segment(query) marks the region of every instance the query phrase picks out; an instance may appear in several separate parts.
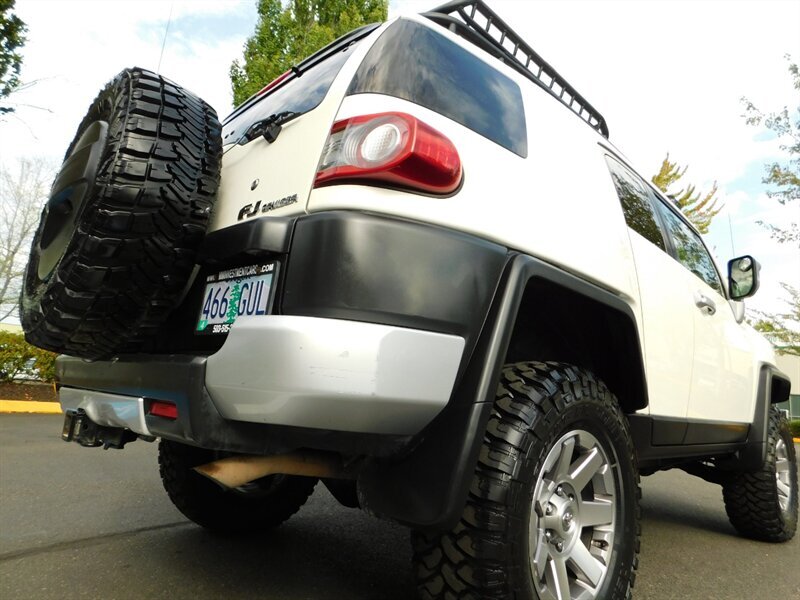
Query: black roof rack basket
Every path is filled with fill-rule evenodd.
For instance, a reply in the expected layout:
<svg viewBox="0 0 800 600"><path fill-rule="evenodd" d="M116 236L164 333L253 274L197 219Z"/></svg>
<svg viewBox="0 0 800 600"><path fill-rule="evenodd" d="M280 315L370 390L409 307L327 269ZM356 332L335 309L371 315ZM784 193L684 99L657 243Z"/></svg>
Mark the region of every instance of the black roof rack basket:
<svg viewBox="0 0 800 600"><path fill-rule="evenodd" d="M547 91L605 137L609 137L608 127L603 116L587 101L552 67L528 45L495 13L482 0L453 0L422 15L463 37L499 59Z"/></svg>

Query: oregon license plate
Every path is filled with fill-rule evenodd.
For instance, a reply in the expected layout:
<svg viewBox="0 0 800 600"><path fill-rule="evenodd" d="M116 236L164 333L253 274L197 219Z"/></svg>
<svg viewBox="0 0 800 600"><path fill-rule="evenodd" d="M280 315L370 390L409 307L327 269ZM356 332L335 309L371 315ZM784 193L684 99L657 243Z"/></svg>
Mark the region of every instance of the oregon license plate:
<svg viewBox="0 0 800 600"><path fill-rule="evenodd" d="M275 271L275 262L229 269L207 276L201 309L195 332L201 334L220 334L229 332L232 324L240 317L262 315L268 314Z"/></svg>

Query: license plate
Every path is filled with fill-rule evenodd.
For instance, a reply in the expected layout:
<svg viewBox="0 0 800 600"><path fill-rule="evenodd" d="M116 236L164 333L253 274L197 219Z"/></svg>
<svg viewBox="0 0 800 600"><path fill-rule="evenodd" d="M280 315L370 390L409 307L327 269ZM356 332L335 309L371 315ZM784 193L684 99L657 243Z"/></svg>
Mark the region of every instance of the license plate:
<svg viewBox="0 0 800 600"><path fill-rule="evenodd" d="M227 334L236 319L243 316L268 315L276 263L268 263L225 270L207 277L200 313L195 331L199 334Z"/></svg>

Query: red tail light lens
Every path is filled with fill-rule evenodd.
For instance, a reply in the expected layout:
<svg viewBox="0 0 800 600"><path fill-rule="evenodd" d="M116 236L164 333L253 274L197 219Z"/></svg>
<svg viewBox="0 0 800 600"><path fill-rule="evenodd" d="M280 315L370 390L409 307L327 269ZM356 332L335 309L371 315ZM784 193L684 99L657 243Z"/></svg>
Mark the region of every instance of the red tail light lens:
<svg viewBox="0 0 800 600"><path fill-rule="evenodd" d="M333 126L323 152L322 160L316 177L315 188L336 183L381 182L396 186L438 194L448 194L457 189L461 181L462 169L458 153L452 142L441 133L410 115L403 113L383 113L356 117L336 122Z"/></svg>
<svg viewBox="0 0 800 600"><path fill-rule="evenodd" d="M173 420L177 419L178 415L177 406L173 403L161 401L151 401L148 413L151 415Z"/></svg>

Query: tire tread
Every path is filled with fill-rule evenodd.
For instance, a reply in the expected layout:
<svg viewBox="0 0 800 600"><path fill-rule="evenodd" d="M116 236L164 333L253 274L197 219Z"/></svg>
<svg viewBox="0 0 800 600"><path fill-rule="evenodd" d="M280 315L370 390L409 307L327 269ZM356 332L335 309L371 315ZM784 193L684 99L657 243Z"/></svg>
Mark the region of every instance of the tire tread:
<svg viewBox="0 0 800 600"><path fill-rule="evenodd" d="M459 522L452 531L441 533L412 532L413 563L420 598L523 598L517 584L522 574L509 567L512 532L523 525L503 509L514 494L520 493L521 470L532 466L522 460L531 445L531 435L544 442L552 432L552 427L566 407L589 394L609 408L619 426L627 430L627 425L613 395L587 371L558 363L527 362L504 366L498 392L489 421L465 508ZM614 598L630 598L637 565L640 532L639 481L637 473L636 479L634 560L631 566L630 585L614 594ZM634 456L633 446L628 437L630 454Z"/></svg>
<svg viewBox="0 0 800 600"><path fill-rule="evenodd" d="M740 534L753 539L769 542L785 542L792 538L796 530L798 510L797 467L795 450L786 419L781 416L779 411L774 406L770 413L768 428L768 443L766 459L760 470L735 473L723 484L723 498L727 514L731 523ZM781 512L777 492L775 477L776 444L779 437L783 436L792 467L794 487L793 502L788 519Z"/></svg>
<svg viewBox="0 0 800 600"><path fill-rule="evenodd" d="M129 351L156 330L176 304L191 275L199 246L207 227L220 176L221 148L221 127L214 110L197 96L160 76L135 67L122 72L103 89L88 112L64 158L69 157L82 131L101 116L109 120L108 140L100 161L93 195L64 256L48 284L35 284L35 261L31 259L22 300L21 317L28 341L42 348L90 359L104 358L125 350Z"/></svg>
<svg viewBox="0 0 800 600"><path fill-rule="evenodd" d="M190 520L207 529L221 534L235 534L275 528L300 510L312 493L317 482L316 478L293 476L285 476L278 490L266 497L251 498L228 491L193 471L193 467L212 461L215 457L213 452L162 439L159 445L159 472L165 489L176 508Z"/></svg>

